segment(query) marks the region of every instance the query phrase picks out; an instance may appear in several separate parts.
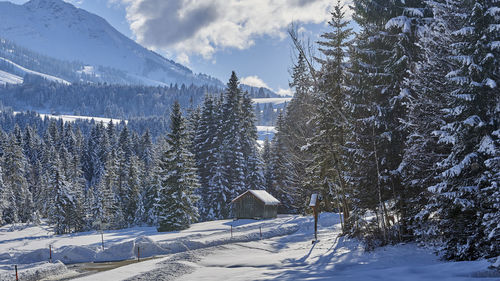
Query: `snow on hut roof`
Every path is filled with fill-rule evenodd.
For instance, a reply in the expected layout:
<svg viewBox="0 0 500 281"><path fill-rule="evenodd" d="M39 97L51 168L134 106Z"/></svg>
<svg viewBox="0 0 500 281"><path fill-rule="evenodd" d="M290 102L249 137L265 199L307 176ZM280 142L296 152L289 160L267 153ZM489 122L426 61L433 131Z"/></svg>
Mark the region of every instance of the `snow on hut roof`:
<svg viewBox="0 0 500 281"><path fill-rule="evenodd" d="M264 190L248 190L231 201L231 203L232 203L239 199L243 196L249 192L251 193L260 200L266 205L279 205L280 203L280 201L278 200L266 191Z"/></svg>

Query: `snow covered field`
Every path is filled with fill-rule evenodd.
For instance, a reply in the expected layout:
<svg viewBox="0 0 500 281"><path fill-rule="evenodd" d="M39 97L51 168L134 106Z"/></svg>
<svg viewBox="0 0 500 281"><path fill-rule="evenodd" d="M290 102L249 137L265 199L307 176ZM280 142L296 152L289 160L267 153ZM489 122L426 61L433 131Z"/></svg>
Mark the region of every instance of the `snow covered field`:
<svg viewBox="0 0 500 281"><path fill-rule="evenodd" d="M0 227L0 280L12 280L13 264L19 264L24 280L59 280L53 277L46 279L48 273L55 274L60 278L76 278L75 280L262 280L270 279L283 280L469 280L500 280L500 273L488 269L489 263L485 261L465 262L442 262L427 249L420 248L413 244L390 246L366 253L358 241L337 236L340 228L337 214L321 214L319 226L319 242L312 244L313 226L312 217L286 216L271 220L256 221L252 220L224 220L194 224L190 229L178 232L160 233L149 227L139 227L122 230L104 232L105 251L101 251L101 236L99 232L91 232L57 236L52 236L47 225L16 229L11 226ZM54 248L53 261L61 260L67 263L77 262L134 259L139 245L143 257L161 255L160 258L137 262L110 270L87 275L67 269L62 263L47 264L49 244ZM231 225L233 225L233 238L231 238ZM263 240L259 239L262 228Z"/></svg>
<svg viewBox="0 0 500 281"><path fill-rule="evenodd" d="M17 72L24 74L29 74L39 76L47 80L64 84L68 85L71 84L71 83L63 79L53 76L31 70L17 64L9 60L2 57L0 57L0 60L4 63L11 65Z"/></svg>
<svg viewBox="0 0 500 281"><path fill-rule="evenodd" d="M45 113L36 112L40 115L41 119L46 117L52 119L62 119L64 123L65 122L74 122L78 120L85 120L89 121L93 120L97 123L102 122L107 125L111 120L114 124L119 124L122 120L103 117L82 116L76 115L68 115L58 114L56 115ZM14 115L15 114L21 113L18 111L14 111ZM123 120L126 124L128 123L128 120Z"/></svg>
<svg viewBox="0 0 500 281"><path fill-rule="evenodd" d="M271 103L275 105L283 104L286 103L290 102L292 98L291 97L287 97L285 98L256 98L252 99L253 102L257 104L264 104Z"/></svg>
<svg viewBox="0 0 500 281"><path fill-rule="evenodd" d="M23 82L23 78L13 74L0 70L0 85L11 84L19 84Z"/></svg>

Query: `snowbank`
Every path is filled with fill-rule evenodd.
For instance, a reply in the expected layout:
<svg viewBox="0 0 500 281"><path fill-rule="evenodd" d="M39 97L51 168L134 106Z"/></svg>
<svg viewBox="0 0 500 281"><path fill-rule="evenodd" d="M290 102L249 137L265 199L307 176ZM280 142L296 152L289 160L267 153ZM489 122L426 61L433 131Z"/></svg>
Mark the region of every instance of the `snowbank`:
<svg viewBox="0 0 500 281"><path fill-rule="evenodd" d="M69 271L62 262L51 263L45 262L41 263L33 264L27 267L19 266L18 269L19 280L28 281L36 281L52 276L61 275ZM0 280L15 280L15 270L13 265L10 270L0 271Z"/></svg>
<svg viewBox="0 0 500 281"><path fill-rule="evenodd" d="M49 249L45 248L46 249L40 249L34 250L30 252L24 253L17 257L17 263L20 264L28 264L40 262L45 261L49 261L50 256Z"/></svg>
<svg viewBox="0 0 500 281"><path fill-rule="evenodd" d="M88 247L82 246L67 246L62 248L55 252L53 256L54 260L62 262L66 264L77 263L81 263L95 260L96 255L96 251Z"/></svg>
<svg viewBox="0 0 500 281"><path fill-rule="evenodd" d="M101 252L97 253L95 261L99 262L116 261L131 259L135 257L134 248L135 250L135 245L134 241L129 241L123 243L115 244Z"/></svg>
<svg viewBox="0 0 500 281"><path fill-rule="evenodd" d="M8 253L0 253L0 261L2 260L6 260L11 259L11 255Z"/></svg>

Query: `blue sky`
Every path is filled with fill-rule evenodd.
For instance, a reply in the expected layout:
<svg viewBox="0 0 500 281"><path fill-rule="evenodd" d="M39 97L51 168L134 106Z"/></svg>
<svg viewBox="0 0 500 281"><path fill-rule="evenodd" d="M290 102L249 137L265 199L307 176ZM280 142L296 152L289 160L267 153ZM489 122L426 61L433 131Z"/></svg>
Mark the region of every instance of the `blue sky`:
<svg viewBox="0 0 500 281"><path fill-rule="evenodd" d="M225 82L229 78L231 70L235 70L244 83L256 86L266 86L278 92L286 93L288 89L289 74L288 70L292 64L292 52L291 43L286 34L287 28L292 21L298 23L305 31L305 35L316 41L321 33L327 30L326 22L329 18L329 10L336 1L332 0L64 0L104 18L118 30L141 44L191 68L195 72L209 74ZM12 2L20 4L27 0L12 0Z"/></svg>

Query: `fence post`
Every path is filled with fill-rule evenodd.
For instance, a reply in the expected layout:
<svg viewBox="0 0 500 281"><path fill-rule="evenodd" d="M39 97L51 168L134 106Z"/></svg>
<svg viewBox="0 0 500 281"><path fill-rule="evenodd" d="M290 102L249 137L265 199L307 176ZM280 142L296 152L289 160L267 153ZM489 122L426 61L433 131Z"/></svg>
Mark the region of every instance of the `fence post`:
<svg viewBox="0 0 500 281"><path fill-rule="evenodd" d="M53 245L49 244L49 262L52 263L52 246Z"/></svg>
<svg viewBox="0 0 500 281"><path fill-rule="evenodd" d="M260 239L262 239L262 228L263 227L259 226L260 234Z"/></svg>
<svg viewBox="0 0 500 281"><path fill-rule="evenodd" d="M16 264L15 267L16 281L20 280L19 279L18 274L18 269Z"/></svg>
<svg viewBox="0 0 500 281"><path fill-rule="evenodd" d="M137 260L139 263L140 259L140 248L138 245L137 252Z"/></svg>

